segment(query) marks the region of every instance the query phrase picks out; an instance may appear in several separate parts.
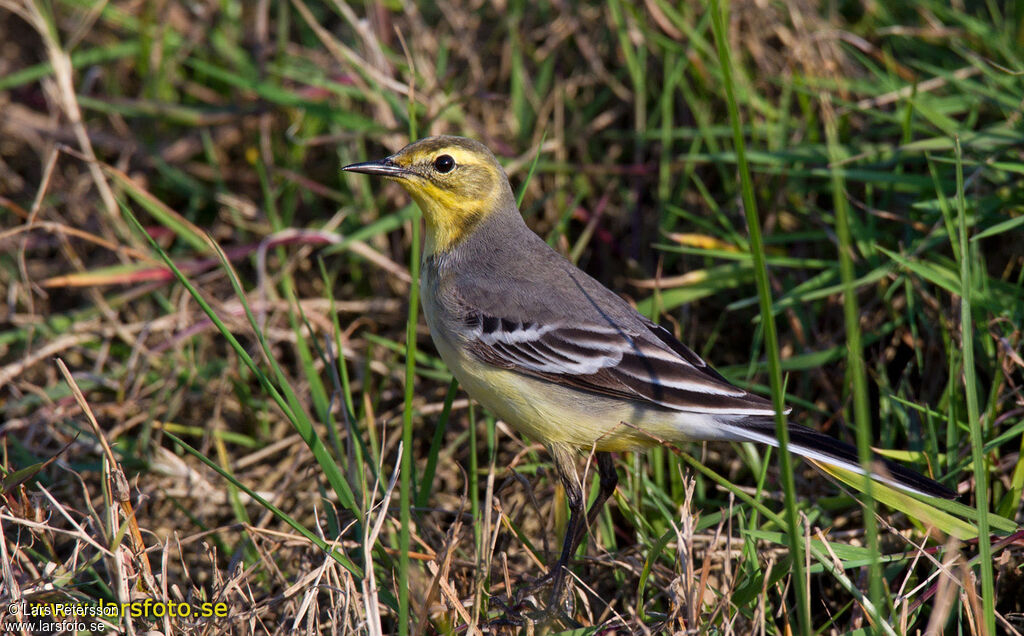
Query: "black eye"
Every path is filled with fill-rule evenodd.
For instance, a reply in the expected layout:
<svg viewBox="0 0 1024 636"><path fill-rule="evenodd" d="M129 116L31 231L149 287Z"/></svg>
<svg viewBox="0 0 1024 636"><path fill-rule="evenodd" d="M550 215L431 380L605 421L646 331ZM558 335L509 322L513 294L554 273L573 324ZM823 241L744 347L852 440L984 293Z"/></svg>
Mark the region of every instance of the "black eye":
<svg viewBox="0 0 1024 636"><path fill-rule="evenodd" d="M439 155L434 161L433 165L436 171L443 174L449 172L455 168L455 160L449 155Z"/></svg>

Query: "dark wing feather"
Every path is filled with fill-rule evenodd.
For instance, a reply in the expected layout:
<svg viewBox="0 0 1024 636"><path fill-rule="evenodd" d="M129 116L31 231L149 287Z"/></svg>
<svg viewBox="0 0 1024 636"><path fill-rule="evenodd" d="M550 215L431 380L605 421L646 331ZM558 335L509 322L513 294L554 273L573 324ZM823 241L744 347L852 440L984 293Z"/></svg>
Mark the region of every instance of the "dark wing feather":
<svg viewBox="0 0 1024 636"><path fill-rule="evenodd" d="M573 323L572 325L519 322L470 310L464 316L468 349L472 355L489 364L567 386L619 398L641 401L663 409L731 415L760 415L773 413L770 402L730 384L691 350L674 338L670 333L654 323L646 324L651 334L631 334L611 325Z"/></svg>

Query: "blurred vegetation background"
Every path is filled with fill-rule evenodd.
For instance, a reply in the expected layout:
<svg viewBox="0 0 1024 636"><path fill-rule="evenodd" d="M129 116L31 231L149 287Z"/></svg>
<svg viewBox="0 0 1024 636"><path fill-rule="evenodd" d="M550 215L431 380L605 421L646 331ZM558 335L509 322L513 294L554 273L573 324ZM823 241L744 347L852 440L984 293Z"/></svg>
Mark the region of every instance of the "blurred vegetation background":
<svg viewBox="0 0 1024 636"><path fill-rule="evenodd" d="M583 628L585 633L1018 633L1024 630L1021 522L1024 430L1024 123L1024 3L733 0L718 39L709 8L697 0L594 3L520 0L202 1L0 0L0 468L3 472L0 598L38 602L225 601L231 616L134 619L130 630L175 633L486 633ZM502 158L529 225L570 258L667 327L736 383L768 394L763 331L736 157L745 152L764 241L788 400L796 420L853 443L857 422L874 445L962 493L956 520L858 500L804 464L797 464L795 499L809 565L795 578L775 456L758 447L716 444L617 456L621 486L578 555L572 608L541 625L514 594L555 556L566 506L545 452L474 405L453 385L409 299L418 212L399 188L339 172L340 165L380 157L418 137L441 133L474 136ZM733 137L726 86L734 86L741 136Z"/></svg>

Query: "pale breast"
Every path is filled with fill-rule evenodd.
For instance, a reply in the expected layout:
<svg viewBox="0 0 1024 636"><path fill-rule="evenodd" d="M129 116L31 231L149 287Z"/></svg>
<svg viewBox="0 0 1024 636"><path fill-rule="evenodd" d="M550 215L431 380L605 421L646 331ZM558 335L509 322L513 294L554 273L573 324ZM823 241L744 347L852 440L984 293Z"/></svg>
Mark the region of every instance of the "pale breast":
<svg viewBox="0 0 1024 636"><path fill-rule="evenodd" d="M562 443L586 449L594 447L602 451L617 451L641 448L675 436L675 428L671 424L672 416L660 411L656 414L640 403L614 399L533 378L486 364L467 353L457 327L453 328L451 308L445 306L434 276L424 273L421 289L424 311L437 351L457 380L471 397L522 434L542 443Z"/></svg>

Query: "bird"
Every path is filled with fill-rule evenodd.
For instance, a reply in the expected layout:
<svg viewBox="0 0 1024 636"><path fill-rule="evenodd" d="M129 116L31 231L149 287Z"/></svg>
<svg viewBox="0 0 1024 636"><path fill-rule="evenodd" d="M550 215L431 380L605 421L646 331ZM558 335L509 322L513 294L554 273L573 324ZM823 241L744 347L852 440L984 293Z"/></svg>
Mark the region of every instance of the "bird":
<svg viewBox="0 0 1024 636"><path fill-rule="evenodd" d="M567 260L526 225L501 164L484 144L464 137L432 136L414 142L386 158L344 166L343 171L378 176L401 184L422 211L426 229L419 282L424 314L436 349L456 379L472 398L524 435L547 446L571 511L559 558L544 578L551 582L554 603L561 595L569 562L585 532L616 487L618 479L612 452L639 450L656 444L710 441L754 442L778 447L773 403L731 383L664 327L639 313L632 305ZM790 421L788 451L806 459L864 475L856 448L813 429ZM871 463L870 477L889 486L927 496L953 499L954 493L941 484L892 461L876 456ZM599 476L599 493L587 512L577 465L579 451L594 452Z"/></svg>

